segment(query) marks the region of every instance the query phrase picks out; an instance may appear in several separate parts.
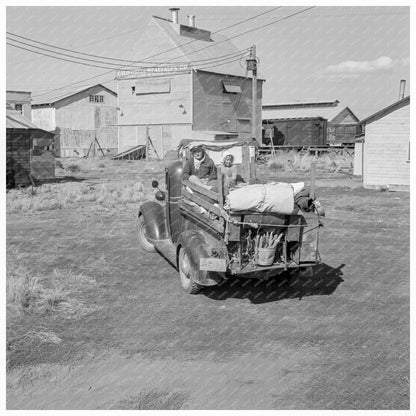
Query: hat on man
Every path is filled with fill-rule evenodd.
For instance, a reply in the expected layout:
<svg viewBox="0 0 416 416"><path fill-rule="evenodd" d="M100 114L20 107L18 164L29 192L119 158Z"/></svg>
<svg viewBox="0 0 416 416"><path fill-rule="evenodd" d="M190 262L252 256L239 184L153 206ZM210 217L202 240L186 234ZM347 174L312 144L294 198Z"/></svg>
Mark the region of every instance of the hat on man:
<svg viewBox="0 0 416 416"><path fill-rule="evenodd" d="M194 144L196 145L192 145L190 148L191 153L194 153L200 151L204 152L204 150L203 146L199 144Z"/></svg>

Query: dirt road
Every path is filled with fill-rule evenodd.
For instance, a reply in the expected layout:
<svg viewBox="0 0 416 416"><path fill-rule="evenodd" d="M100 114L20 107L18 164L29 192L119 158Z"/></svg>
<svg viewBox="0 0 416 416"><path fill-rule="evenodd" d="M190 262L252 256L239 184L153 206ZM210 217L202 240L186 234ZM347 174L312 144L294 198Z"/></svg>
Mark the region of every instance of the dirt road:
<svg viewBox="0 0 416 416"><path fill-rule="evenodd" d="M67 300L73 307L70 313L25 317L13 324L27 330L47 330L59 335L60 344L44 343L33 349L10 351L7 379L7 409L325 409L407 409L409 405L409 194L371 191L353 186L337 187L320 186L317 193L327 212L321 243L322 265L311 275L290 280L285 274L263 283L237 280L192 296L181 291L176 270L157 254L146 253L138 249L134 226L136 206L100 211L90 204L59 210L7 216L7 250L17 250L21 259L34 274L47 279L55 273L66 279Z"/></svg>

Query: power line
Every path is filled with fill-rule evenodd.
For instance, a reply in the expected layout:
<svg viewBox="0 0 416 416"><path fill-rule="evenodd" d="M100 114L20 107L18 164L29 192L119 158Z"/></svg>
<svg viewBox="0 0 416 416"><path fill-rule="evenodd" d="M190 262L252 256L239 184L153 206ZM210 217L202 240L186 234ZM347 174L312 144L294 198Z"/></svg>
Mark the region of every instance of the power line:
<svg viewBox="0 0 416 416"><path fill-rule="evenodd" d="M215 43L216 45L243 35L283 21L312 9L317 6L313 6L294 13L288 15L269 23L253 29L243 32L232 37L219 42ZM88 81L108 74L113 71L109 71L104 73L84 79L74 83L68 84L60 88L54 89L46 93L41 94L37 95L37 97L45 95L57 90L63 89L71 86L79 84L82 82ZM253 19L259 16L277 9L281 7L281 6L273 9L267 12L254 16L239 23L237 23L221 29L212 33L217 33L237 25ZM189 42L175 47L168 50L152 56L145 58L145 60L150 59L154 57L172 50L178 49L180 46L184 46L199 39L195 39ZM184 55L185 56L189 55L207 48L207 47ZM108 82L114 79L110 79L102 82ZM209 45L208 47L214 46L215 45Z"/></svg>
<svg viewBox="0 0 416 416"><path fill-rule="evenodd" d="M227 29L246 22L253 19L263 15L267 13L269 13L282 7L283 6L279 6L267 11L262 13L229 26L223 28L213 33L218 33ZM68 84L62 87L62 88L66 88L70 86L76 85L76 84L106 75L112 72L113 71L109 71L104 73L103 73L96 76L87 78L74 83ZM37 95L37 97L42 96L54 91L59 90L59 88L51 90L47 93L45 93ZM174 50L178 49L178 46L175 47L170 49L162 52L159 54L161 54ZM194 39L184 44L179 45L184 46L191 43L199 39ZM154 55L146 58L144 59L146 60L150 59L158 55Z"/></svg>
<svg viewBox="0 0 416 416"><path fill-rule="evenodd" d="M250 33L254 31L262 29L269 26L280 22L288 19L292 17L300 14L312 9L316 7L317 6L311 6L311 7L304 9L300 11L284 17L269 23L246 31L231 37L215 43L215 45L209 45L196 51L193 51L185 55L186 56L190 55L194 53L199 52L206 49L219 44L230 40L248 33Z"/></svg>
<svg viewBox="0 0 416 416"><path fill-rule="evenodd" d="M237 58L230 59L226 61L221 62L214 64L196 65L194 66L193 64L193 69L204 69L222 66L229 63L236 62L241 60L241 57L237 57Z"/></svg>
<svg viewBox="0 0 416 416"><path fill-rule="evenodd" d="M26 48L16 45L6 42L6 45L12 46L12 47L20 49L48 57L54 58L60 60L78 64L91 67L102 68L111 69L110 73L111 72L112 72L116 69L114 68L101 66L90 64L89 64L82 62L75 61L63 58L36 51Z"/></svg>
<svg viewBox="0 0 416 416"><path fill-rule="evenodd" d="M135 29L119 33L118 34L106 37L96 40L90 41L92 42L83 43L83 47L84 46L90 45L102 42L106 40L112 39L118 37L120 37L133 32L140 30L140 28ZM10 65L17 65L22 64L28 62L32 62L37 59L41 59L41 57L37 57L39 58L30 59L18 62L14 62Z"/></svg>
<svg viewBox="0 0 416 416"><path fill-rule="evenodd" d="M28 42L36 43L47 46L57 49L72 52L70 53L100 58L108 60L118 61L123 62L131 62L130 66L133 66L133 62L130 60L121 59L117 58L111 58L98 55L91 54L80 52L73 50L65 48L60 47L46 43L38 41L22 36L14 34L10 32L6 32L7 34L23 39L30 41ZM33 45L8 37L7 36L7 40L15 42L34 48L65 56L77 59L80 59L92 62L100 63L108 65L115 65L120 66L120 64L111 62L99 61L67 54L55 51L51 49L39 47L40 46ZM134 63L142 63L160 65L162 62L138 61L134 61ZM217 57L215 59L229 56L238 54L243 51L239 51L237 52ZM201 59L196 61L208 61L214 58L207 58L205 59Z"/></svg>
<svg viewBox="0 0 416 416"><path fill-rule="evenodd" d="M19 43L29 47L41 50L55 54L75 59L81 60L81 62L62 58L56 56L43 53L39 53L38 51L22 47L9 43L6 44L22 49L30 51L34 53L38 53L42 55L75 63L83 64L82 60L85 61L99 63L106 65L114 65L115 67L93 65L89 64L91 66L115 70L120 69L120 65L113 63L105 62L91 59L87 58L83 58L59 52L54 51L47 48L44 48L28 44L28 43L16 40L9 38L5 38L10 41ZM246 53L247 49L230 54L227 54L222 56L210 58L187 62L188 65L193 63L197 64L199 62L204 63L206 60L208 64L209 63L219 62L222 60L226 60L232 57L240 56ZM128 68L125 64L122 68L137 69L137 67L132 65Z"/></svg>
<svg viewBox="0 0 416 416"><path fill-rule="evenodd" d="M14 34L10 32L6 32L7 34L31 41L31 42L45 45L54 48L67 51L74 53L81 54L86 56L97 57L109 60L128 62L131 64L123 66L125 67L132 66L136 63L149 63L159 65L168 63L166 62L161 63L159 62L152 62L147 60L152 58L166 53L175 50L201 39L193 39L187 42L164 51L146 58L142 61L134 61L115 58L109 58L97 55L89 54L75 51L70 49L58 47L53 45L38 41L19 35ZM261 16L269 13L282 7L283 6L279 6L256 15L218 30L211 33L215 34L254 19ZM114 65L114 64L107 62L99 62L109 65ZM181 57L183 55L169 59L171 60L176 59ZM37 48L42 49L33 45L25 45ZM79 59L83 59L87 60L89 59L76 57L74 58ZM54 53L59 54L58 52L48 51ZM180 62L176 62L176 64L180 64ZM20 41L15 40L16 43ZM204 61L202 59L197 61Z"/></svg>
<svg viewBox="0 0 416 416"><path fill-rule="evenodd" d="M13 39L9 37L6 37L6 40L22 44L31 48L33 48L45 51L59 55L69 57L74 59L78 59L90 62L92 62L104 64L104 62L87 58L82 58L60 52L54 51L50 49L28 44L28 43ZM105 62L106 65L116 65L119 67L120 65L109 62ZM19 45L14 45L9 43L10 46L15 46L17 47ZM35 53L37 52L35 51L30 50ZM104 68L110 68L108 67L101 67ZM47 55L50 56L52 55ZM118 68L113 68L116 69Z"/></svg>

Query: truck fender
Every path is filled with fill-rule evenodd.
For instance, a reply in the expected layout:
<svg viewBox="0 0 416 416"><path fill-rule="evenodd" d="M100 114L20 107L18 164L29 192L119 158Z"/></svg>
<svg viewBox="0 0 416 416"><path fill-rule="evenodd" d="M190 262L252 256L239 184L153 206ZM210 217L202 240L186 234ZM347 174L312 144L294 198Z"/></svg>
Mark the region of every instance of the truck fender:
<svg viewBox="0 0 416 416"><path fill-rule="evenodd" d="M146 201L140 206L138 216L143 216L145 220L147 237L151 243L151 241L160 240L164 240L169 238L169 234L167 229L166 220L166 216L165 207L154 201Z"/></svg>
<svg viewBox="0 0 416 416"><path fill-rule="evenodd" d="M203 286L210 286L217 285L220 280L219 276L212 272L204 270L199 270L200 264L199 259L211 256L211 248L202 234L193 230L189 230L180 234L177 243L177 251L176 255L178 264L179 249L182 247L186 250L189 256L192 267L199 272L194 277L195 282Z"/></svg>

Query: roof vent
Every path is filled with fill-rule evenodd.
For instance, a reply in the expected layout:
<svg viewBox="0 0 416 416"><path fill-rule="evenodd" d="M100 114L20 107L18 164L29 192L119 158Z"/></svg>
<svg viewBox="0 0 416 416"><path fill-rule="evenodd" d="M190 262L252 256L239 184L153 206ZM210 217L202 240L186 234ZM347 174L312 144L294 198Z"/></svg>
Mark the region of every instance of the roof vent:
<svg viewBox="0 0 416 416"><path fill-rule="evenodd" d="M400 82L399 96L399 100L402 100L404 98L405 94L406 80L403 80L403 78Z"/></svg>
<svg viewBox="0 0 416 416"><path fill-rule="evenodd" d="M195 15L190 15L186 16L188 17L188 26L193 27L195 27Z"/></svg>
<svg viewBox="0 0 416 416"><path fill-rule="evenodd" d="M181 8L172 8L168 9L171 11L171 19L173 23L178 24L178 13L180 9Z"/></svg>

